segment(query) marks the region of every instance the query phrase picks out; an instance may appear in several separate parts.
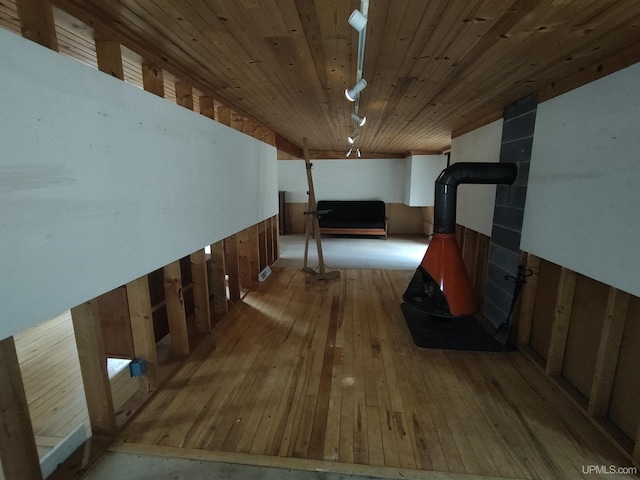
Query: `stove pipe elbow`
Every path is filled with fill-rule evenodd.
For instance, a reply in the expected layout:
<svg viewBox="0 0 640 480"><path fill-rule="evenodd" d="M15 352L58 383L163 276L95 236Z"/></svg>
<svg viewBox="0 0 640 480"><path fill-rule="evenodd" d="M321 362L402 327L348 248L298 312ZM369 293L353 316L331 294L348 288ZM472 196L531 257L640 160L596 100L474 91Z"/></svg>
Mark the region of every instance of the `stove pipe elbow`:
<svg viewBox="0 0 640 480"><path fill-rule="evenodd" d="M460 162L452 165L442 171L435 183L434 216L434 233L455 233L456 221L457 186L461 184L511 184L515 181L517 174L517 167L515 163L488 163Z"/></svg>

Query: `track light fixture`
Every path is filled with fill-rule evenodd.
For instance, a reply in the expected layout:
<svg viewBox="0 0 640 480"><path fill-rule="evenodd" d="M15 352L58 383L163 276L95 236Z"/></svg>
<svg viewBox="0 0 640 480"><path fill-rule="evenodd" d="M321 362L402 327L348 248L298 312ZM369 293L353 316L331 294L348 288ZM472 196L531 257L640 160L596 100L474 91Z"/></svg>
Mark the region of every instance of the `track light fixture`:
<svg viewBox="0 0 640 480"><path fill-rule="evenodd" d="M361 157L361 153L359 149L360 148L356 148L356 155L359 159Z"/></svg>
<svg viewBox="0 0 640 480"><path fill-rule="evenodd" d="M355 112L351 114L351 117L356 123L358 127L364 126L366 122L366 117L362 117L358 116Z"/></svg>
<svg viewBox="0 0 640 480"><path fill-rule="evenodd" d="M367 84L366 79L362 78L351 88L346 88L345 93L346 98L350 101L355 101L358 96L360 92L366 88Z"/></svg>
<svg viewBox="0 0 640 480"><path fill-rule="evenodd" d="M350 157L351 153L352 155L353 148L352 146L346 153L346 157Z"/></svg>
<svg viewBox="0 0 640 480"><path fill-rule="evenodd" d="M358 32L362 32L367 24L367 18L360 10L356 9L351 14L348 20L349 24Z"/></svg>
<svg viewBox="0 0 640 480"><path fill-rule="evenodd" d="M354 144L355 140L359 137L359 133L355 132L357 133L354 133L350 136L348 137L348 141L350 144Z"/></svg>

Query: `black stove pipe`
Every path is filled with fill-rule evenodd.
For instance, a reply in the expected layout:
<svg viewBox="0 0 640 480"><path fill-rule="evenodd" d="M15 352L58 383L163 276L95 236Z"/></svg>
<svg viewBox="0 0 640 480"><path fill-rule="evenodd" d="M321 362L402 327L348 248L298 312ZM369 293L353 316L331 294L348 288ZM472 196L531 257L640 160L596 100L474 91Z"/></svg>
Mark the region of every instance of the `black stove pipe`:
<svg viewBox="0 0 640 480"><path fill-rule="evenodd" d="M454 234L456 225L456 210L457 188L458 184L511 184L515 181L517 174L517 167L515 163L491 163L459 162L444 169L435 182L434 217L434 233Z"/></svg>

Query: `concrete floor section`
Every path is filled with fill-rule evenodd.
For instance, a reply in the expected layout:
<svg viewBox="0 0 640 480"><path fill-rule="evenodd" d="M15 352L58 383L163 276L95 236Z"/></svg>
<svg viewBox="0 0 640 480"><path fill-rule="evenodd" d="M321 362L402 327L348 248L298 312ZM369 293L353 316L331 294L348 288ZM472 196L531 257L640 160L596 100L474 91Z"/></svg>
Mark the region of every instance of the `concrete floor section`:
<svg viewBox="0 0 640 480"><path fill-rule="evenodd" d="M322 238L322 249L326 267L335 269L342 268L351 268L397 270L415 270L420 263L426 251L429 240L423 236L413 235L403 235L401 236L391 236L386 240L376 237L348 237L330 236ZM280 257L276 263L278 266L302 268L303 264L305 240L304 234L280 235ZM309 254L308 265L314 269L318 264L317 248L315 239L311 238L309 242Z"/></svg>

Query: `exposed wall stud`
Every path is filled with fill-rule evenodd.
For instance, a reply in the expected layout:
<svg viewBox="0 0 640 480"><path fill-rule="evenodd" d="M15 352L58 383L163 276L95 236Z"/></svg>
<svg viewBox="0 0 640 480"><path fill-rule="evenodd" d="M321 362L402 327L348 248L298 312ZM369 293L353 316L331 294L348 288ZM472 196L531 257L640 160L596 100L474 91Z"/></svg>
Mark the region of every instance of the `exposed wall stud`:
<svg viewBox="0 0 640 480"><path fill-rule="evenodd" d="M114 439L117 432L117 427L110 383L107 371L106 358L98 309L97 300L90 301L71 309L71 313L87 405L92 433Z"/></svg>
<svg viewBox="0 0 640 480"><path fill-rule="evenodd" d="M562 370L571 315L572 305L577 274L569 269L562 267L560 277L557 296L554 311L554 316L549 347L545 369L547 374L554 375L559 375Z"/></svg>
<svg viewBox="0 0 640 480"><path fill-rule="evenodd" d="M0 341L0 393L0 446L0 457L5 479L10 480L42 480L39 460L31 420L13 337L10 337Z"/></svg>

